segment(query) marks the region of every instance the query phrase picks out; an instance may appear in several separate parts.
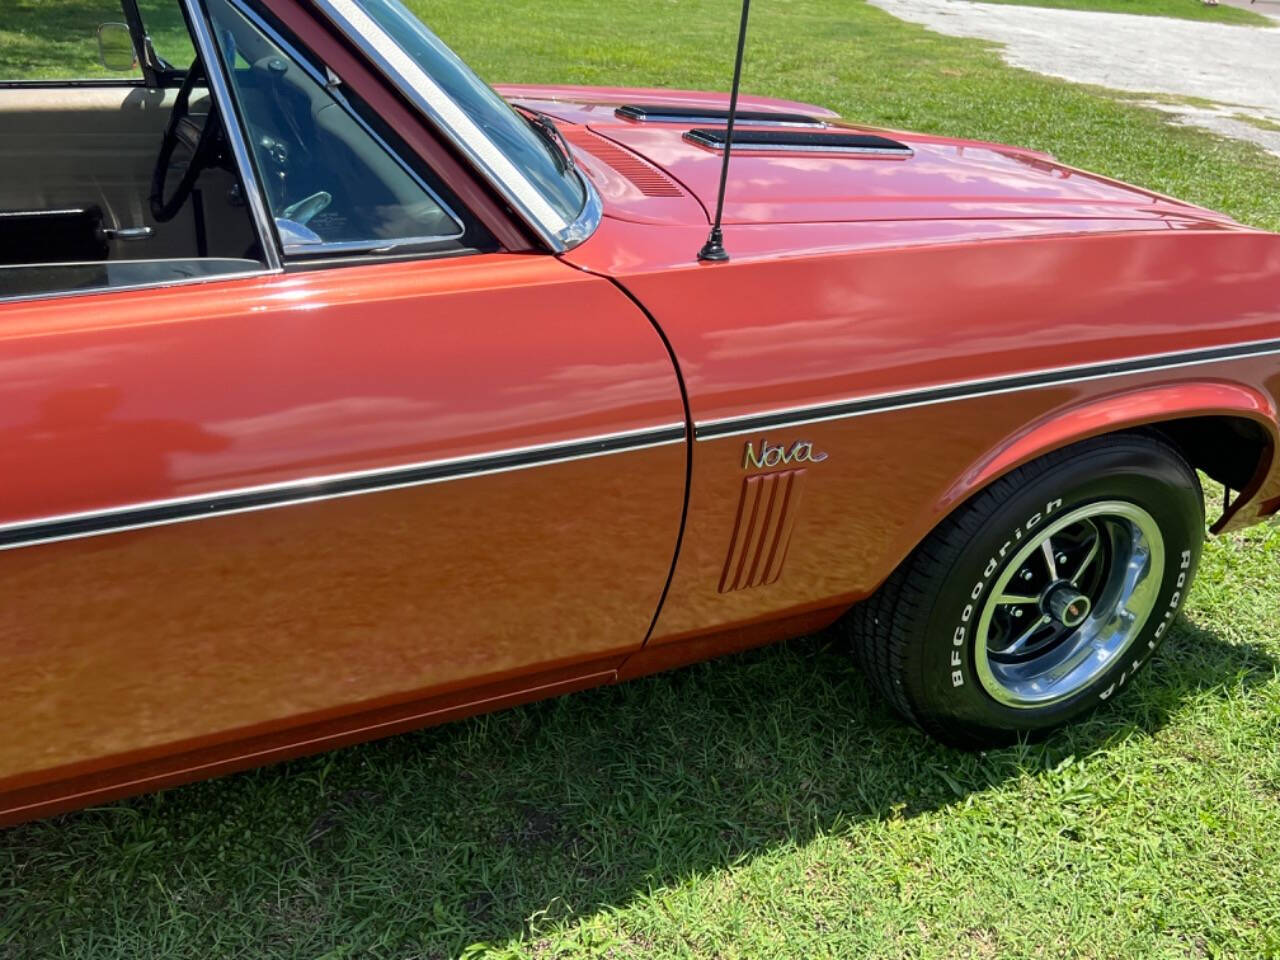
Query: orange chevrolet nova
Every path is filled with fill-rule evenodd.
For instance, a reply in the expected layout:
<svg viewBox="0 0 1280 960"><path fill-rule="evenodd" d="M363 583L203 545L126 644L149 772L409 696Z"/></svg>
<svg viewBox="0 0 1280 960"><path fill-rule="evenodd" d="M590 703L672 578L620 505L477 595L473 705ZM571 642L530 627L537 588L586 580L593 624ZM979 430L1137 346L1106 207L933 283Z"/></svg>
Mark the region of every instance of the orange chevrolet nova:
<svg viewBox="0 0 1280 960"><path fill-rule="evenodd" d="M855 656L897 711L943 741L972 747L1048 731L1119 695L1166 635L1195 574L1207 522L1197 469L1229 490L1215 533L1263 520L1280 510L1280 237L1019 148L862 127L811 105L744 96L731 132L723 94L641 89L487 86L396 0L148 0L122 0L119 22L99 26L103 66L121 79L0 83L0 662L0 822L11 822L643 674L821 628L846 615ZM722 210L727 261L699 260L730 148Z"/></svg>

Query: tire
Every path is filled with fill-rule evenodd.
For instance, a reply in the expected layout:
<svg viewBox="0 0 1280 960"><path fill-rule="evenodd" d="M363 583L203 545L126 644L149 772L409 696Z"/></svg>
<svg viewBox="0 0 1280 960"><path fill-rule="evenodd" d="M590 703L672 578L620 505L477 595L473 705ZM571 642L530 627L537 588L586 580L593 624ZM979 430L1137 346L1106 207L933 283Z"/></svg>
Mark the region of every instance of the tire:
<svg viewBox="0 0 1280 960"><path fill-rule="evenodd" d="M954 511L903 562L874 595L853 609L850 622L855 657L874 685L902 716L945 743L966 748L994 746L1046 734L1115 697L1155 650L1177 614L1196 572L1204 537L1204 504L1198 476L1178 451L1155 435L1128 433L1096 438L1052 453L1008 473Z"/></svg>

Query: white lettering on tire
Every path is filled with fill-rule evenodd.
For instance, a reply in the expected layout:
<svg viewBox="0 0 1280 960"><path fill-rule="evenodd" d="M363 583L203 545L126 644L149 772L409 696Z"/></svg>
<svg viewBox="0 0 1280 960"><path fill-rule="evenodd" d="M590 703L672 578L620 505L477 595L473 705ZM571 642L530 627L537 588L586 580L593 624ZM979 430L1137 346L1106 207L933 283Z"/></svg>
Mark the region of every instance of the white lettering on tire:
<svg viewBox="0 0 1280 960"><path fill-rule="evenodd" d="M992 577L998 570L1002 561L1012 547L1016 547L1025 535L1024 531L1032 531L1062 506L1061 498L1050 500L1042 510L1038 510L1022 524L1015 527L1012 537L1004 542L996 553L992 555L984 568L982 577L976 582L969 595L972 603L966 604L961 613L960 621L953 635L953 648L950 654L948 666L953 689L962 687L965 683L961 650L967 641L969 625L975 611L975 604L984 593Z"/></svg>
<svg viewBox="0 0 1280 960"><path fill-rule="evenodd" d="M1177 615L1187 583L1192 557L1192 550L1186 549L1181 552L1180 563L1175 589L1171 596L1161 620L1152 635L1142 656L1138 657L1120 674L1119 678L1099 694L1099 699L1104 701L1110 698L1145 662Z"/></svg>

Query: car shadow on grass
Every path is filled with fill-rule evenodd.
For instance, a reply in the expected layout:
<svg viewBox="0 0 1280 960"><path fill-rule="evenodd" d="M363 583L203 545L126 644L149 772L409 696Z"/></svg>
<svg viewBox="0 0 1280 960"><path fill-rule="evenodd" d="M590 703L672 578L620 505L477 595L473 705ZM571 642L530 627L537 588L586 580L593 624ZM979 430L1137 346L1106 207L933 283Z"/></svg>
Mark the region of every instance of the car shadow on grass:
<svg viewBox="0 0 1280 960"><path fill-rule="evenodd" d="M639 894L867 819L908 818L1125 741L1154 734L1190 699L1269 682L1277 665L1258 647L1226 643L1183 618L1163 648L1116 702L1044 743L966 754L939 746L899 721L873 696L834 632L615 687L602 689L0 832L0 904L15 908L0 926L0 942L38 956L45 947L95 943L127 948L127 937L163 930L180 954L316 955L345 945L358 955L451 956L470 943L534 935L555 921L625 904Z"/></svg>

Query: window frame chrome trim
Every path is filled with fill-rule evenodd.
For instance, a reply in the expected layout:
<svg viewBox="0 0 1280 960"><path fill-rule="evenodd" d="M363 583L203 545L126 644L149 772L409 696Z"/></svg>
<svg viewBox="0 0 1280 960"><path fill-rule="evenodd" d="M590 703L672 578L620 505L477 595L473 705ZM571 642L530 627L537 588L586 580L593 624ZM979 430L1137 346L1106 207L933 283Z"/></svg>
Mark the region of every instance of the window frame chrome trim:
<svg viewBox="0 0 1280 960"><path fill-rule="evenodd" d="M415 462L401 465L302 478L228 490L24 520L0 524L0 551L278 508L427 485L469 477L501 473L687 442L687 424L682 421L637 429L530 446L511 448L476 455Z"/></svg>
<svg viewBox="0 0 1280 960"><path fill-rule="evenodd" d="M589 239L598 227L603 217L603 202L597 190L588 178L575 168L573 172L583 185L585 196L584 206L575 220L567 225L557 236L562 246L560 252L565 252L574 248Z"/></svg>
<svg viewBox="0 0 1280 960"><path fill-rule="evenodd" d="M48 78L25 80L0 80L0 89L42 89L75 88L107 88L121 86L136 88L157 89L150 87L143 78L128 77L124 78L78 78L64 79ZM179 84L165 86L158 89L176 89Z"/></svg>
<svg viewBox="0 0 1280 960"><path fill-rule="evenodd" d="M63 266L68 267L80 266L121 265L151 263L163 263L216 262L259 263L249 258L212 256L196 257L154 257L113 260L75 260L12 264L0 264L0 271L15 269L32 269ZM212 274L215 278L222 275Z"/></svg>
<svg viewBox="0 0 1280 960"><path fill-rule="evenodd" d="M524 174L453 99L367 14L352 0L311 0L340 33L374 63L381 72L450 142L512 207L531 230L556 254L563 253L586 238L583 232L591 222L592 190L586 178L574 170L587 195L583 207L572 223L556 211Z"/></svg>
<svg viewBox="0 0 1280 960"><path fill-rule="evenodd" d="M205 72L210 94L218 108L224 131L240 176L251 218L258 233L268 272L280 273L283 263L273 221L266 207L257 169L252 160L226 74L226 66L219 54L212 30L199 0L181 0L191 28L196 49L206 68Z"/></svg>
<svg viewBox="0 0 1280 960"><path fill-rule="evenodd" d="M78 289L49 291L12 295L0 294L0 305L38 301L48 301L136 291L169 289L207 283L270 277L280 275L283 271L260 268L252 271L220 274L171 280ZM137 261L109 260L42 264L21 264L9 265L15 268L29 268L53 266L98 265L153 261ZM159 258L185 261L207 259L236 259L232 258Z"/></svg>
<svg viewBox="0 0 1280 960"><path fill-rule="evenodd" d="M311 243L283 244L283 254L292 262L304 261L309 262L327 257L338 257L363 254L374 255L392 255L402 248L410 248L459 240L465 231L452 235L398 238L391 240L360 240ZM403 249L407 256L415 252L411 249ZM423 252L420 256L429 257L430 252Z"/></svg>

